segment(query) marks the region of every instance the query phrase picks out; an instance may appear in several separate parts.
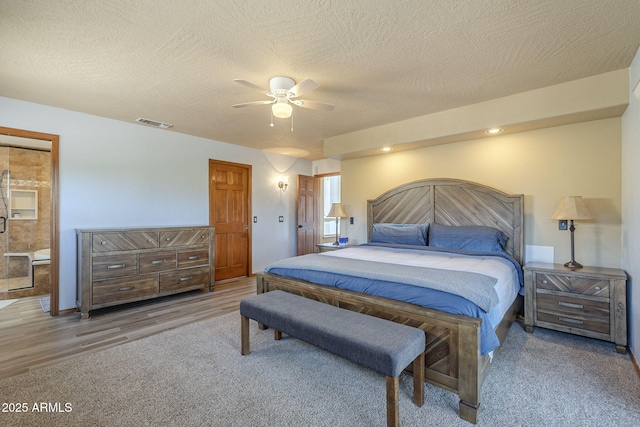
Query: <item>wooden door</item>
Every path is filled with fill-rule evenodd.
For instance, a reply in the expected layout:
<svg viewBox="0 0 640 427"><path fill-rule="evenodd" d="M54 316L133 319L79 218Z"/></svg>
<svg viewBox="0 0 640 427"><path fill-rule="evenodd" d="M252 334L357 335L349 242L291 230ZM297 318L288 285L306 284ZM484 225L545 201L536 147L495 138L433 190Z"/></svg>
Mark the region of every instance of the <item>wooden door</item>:
<svg viewBox="0 0 640 427"><path fill-rule="evenodd" d="M319 197L318 192L319 186L317 178L310 176L298 175L297 213L297 255L302 255L316 252L317 234L318 201Z"/></svg>
<svg viewBox="0 0 640 427"><path fill-rule="evenodd" d="M220 161L209 160L209 177L210 225L215 226L215 281L222 280L250 275L251 267L250 249L251 245L251 233L249 219L250 213L251 175L251 166Z"/></svg>

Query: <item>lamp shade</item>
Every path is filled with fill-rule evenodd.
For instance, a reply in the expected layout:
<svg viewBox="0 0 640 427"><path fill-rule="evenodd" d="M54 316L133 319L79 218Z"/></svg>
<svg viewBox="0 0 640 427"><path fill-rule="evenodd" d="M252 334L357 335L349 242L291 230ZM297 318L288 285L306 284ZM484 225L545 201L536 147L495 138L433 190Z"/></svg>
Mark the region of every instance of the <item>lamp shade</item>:
<svg viewBox="0 0 640 427"><path fill-rule="evenodd" d="M551 218L554 220L585 220L592 219L592 215L583 200L581 196L563 196L556 211Z"/></svg>
<svg viewBox="0 0 640 427"><path fill-rule="evenodd" d="M348 216L344 209L341 205L340 203L333 203L329 212L326 217L344 218L348 217Z"/></svg>

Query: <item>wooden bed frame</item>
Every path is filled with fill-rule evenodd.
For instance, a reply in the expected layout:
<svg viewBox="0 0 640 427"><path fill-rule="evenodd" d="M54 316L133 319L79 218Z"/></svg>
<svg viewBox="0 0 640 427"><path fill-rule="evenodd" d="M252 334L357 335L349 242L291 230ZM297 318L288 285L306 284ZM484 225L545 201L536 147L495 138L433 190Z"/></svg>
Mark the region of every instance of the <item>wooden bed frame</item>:
<svg viewBox="0 0 640 427"><path fill-rule="evenodd" d="M472 423L477 423L481 388L490 366L489 355L480 356L480 319L462 315L451 314L407 303L287 278L267 273L257 273L257 292L262 293L278 289L345 308L416 327L425 331L427 340L425 352L425 380L434 385L457 394L460 398L459 409L461 418ZM523 195L510 195L495 189L467 181L448 179L426 179L405 184L386 192L375 199L368 201L368 239L370 240L373 223L437 223L445 225L483 225L500 229L509 237L505 250L522 265L523 247ZM495 330L502 343L522 304L522 299L519 295Z"/></svg>

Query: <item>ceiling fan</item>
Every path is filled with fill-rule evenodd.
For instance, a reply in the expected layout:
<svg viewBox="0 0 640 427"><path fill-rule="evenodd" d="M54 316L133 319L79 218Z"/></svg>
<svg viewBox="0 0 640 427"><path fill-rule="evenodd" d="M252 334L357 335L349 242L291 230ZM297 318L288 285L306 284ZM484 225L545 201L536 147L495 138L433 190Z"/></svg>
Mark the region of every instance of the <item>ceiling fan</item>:
<svg viewBox="0 0 640 427"><path fill-rule="evenodd" d="M321 86L317 82L311 79L306 79L297 84L290 77L277 76L270 79L269 84L269 90L264 89L244 79L234 79L234 81L253 89L259 90L272 99L268 100L248 102L233 105L233 107L240 108L251 106L267 105L271 104L273 116L280 118L287 118L291 117L293 109L292 105L311 109L331 111L336 107L331 104L315 101L295 99L307 93L316 89Z"/></svg>

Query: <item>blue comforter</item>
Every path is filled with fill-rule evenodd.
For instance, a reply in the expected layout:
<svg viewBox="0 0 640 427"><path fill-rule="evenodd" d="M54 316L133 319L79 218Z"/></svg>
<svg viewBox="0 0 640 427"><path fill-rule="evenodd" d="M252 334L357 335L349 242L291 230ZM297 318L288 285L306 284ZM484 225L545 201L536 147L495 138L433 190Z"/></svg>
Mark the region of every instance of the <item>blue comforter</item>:
<svg viewBox="0 0 640 427"><path fill-rule="evenodd" d="M367 278L359 277L354 273L342 271L331 271L339 269L313 267L318 259L322 259L335 266L336 259L317 254L288 259L293 261L289 266L287 260L277 261L264 270L270 273L316 283L406 302L455 314L461 314L482 319L481 331L481 354L486 354L499 346L499 340L488 320L487 312L464 297L444 291L438 286L434 289L420 285L413 284L405 279L403 284L396 281L389 275L381 274L377 276L370 271ZM369 246L385 246L397 248L444 252L450 252L472 256L498 256L506 259L513 263L519 275L520 285L522 285L522 270L517 261L505 254L493 252L466 251L420 246L374 244L365 244ZM313 260L306 269L300 258L306 257ZM372 262L358 260L361 266L366 266L367 262L371 264L371 271L379 269L374 267Z"/></svg>

